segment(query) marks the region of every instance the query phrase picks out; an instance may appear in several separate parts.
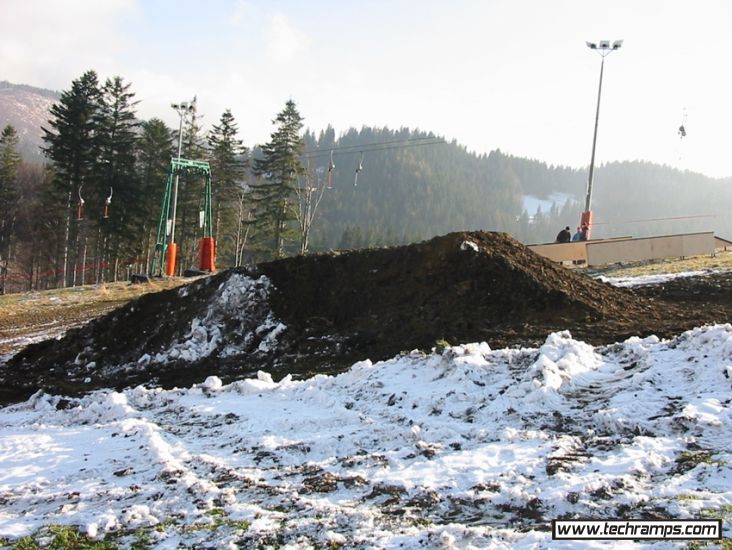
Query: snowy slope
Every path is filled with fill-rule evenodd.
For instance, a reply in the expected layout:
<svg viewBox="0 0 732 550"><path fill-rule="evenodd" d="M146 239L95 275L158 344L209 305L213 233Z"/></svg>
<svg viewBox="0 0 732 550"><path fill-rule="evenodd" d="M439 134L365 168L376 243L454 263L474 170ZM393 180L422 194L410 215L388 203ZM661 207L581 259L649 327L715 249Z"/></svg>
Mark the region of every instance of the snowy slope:
<svg viewBox="0 0 732 550"><path fill-rule="evenodd" d="M633 338L611 346L594 348L563 333L551 334L540 349L491 350L486 344L469 344L426 355L416 352L376 364L364 360L339 376L275 382L266 374L224 386L215 376L192 388L164 391L140 387L120 393L102 390L77 400L38 394L25 403L0 409L0 536L16 539L49 524L76 525L90 535L128 545L143 536L154 548L175 548L179 545L308 548L328 546L350 548L484 548L605 547L599 542L553 544L548 528L551 518L674 518L723 517L729 524L732 508L732 325L697 328L669 341ZM669 542L649 546L669 549Z"/></svg>

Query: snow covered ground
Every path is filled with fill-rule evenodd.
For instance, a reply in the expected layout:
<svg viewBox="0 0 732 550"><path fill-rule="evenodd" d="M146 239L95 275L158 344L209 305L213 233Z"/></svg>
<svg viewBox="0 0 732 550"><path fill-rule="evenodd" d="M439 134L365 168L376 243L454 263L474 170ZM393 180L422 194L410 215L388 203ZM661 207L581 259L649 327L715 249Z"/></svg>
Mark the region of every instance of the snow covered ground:
<svg viewBox="0 0 732 550"><path fill-rule="evenodd" d="M614 286L627 288L648 285L661 284L675 279L682 278L705 276L728 271L724 269L707 269L705 270L688 271L682 272L645 275L626 277L612 277L600 276L596 278L603 282L609 283Z"/></svg>
<svg viewBox="0 0 732 550"><path fill-rule="evenodd" d="M91 536L128 547L137 542L152 548L204 547L355 548L551 548L618 547L617 542L553 542L548 527L551 518L724 518L726 536L732 536L732 325L697 328L669 341L636 338L596 349L565 332L551 334L539 349L491 350L486 344L467 344L428 354L416 352L379 363L361 362L339 376L275 382L266 374L225 386L214 376L193 387L167 391L140 387L123 392L100 391L79 399L37 394L24 403L0 409L0 537L16 540L52 524L72 525ZM646 546L660 548L683 547L685 543L660 542Z"/></svg>

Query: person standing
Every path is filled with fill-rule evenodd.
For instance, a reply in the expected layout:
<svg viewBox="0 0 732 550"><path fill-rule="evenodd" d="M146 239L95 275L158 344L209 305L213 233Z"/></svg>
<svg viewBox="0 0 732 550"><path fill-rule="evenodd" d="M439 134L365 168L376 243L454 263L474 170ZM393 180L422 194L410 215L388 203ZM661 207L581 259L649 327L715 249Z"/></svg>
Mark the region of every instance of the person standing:
<svg viewBox="0 0 732 550"><path fill-rule="evenodd" d="M566 226L564 229L559 232L556 238L556 242L559 243L566 243L570 242L572 236L570 230L569 226Z"/></svg>
<svg viewBox="0 0 732 550"><path fill-rule="evenodd" d="M580 237L579 235L579 240L584 241L588 240L589 230L589 226L585 223L584 222L579 230Z"/></svg>

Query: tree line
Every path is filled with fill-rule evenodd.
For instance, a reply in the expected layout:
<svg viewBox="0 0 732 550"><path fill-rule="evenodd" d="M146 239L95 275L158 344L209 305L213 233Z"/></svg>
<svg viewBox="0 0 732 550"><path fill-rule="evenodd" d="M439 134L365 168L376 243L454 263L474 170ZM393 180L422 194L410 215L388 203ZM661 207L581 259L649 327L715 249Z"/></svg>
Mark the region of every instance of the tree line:
<svg viewBox="0 0 732 550"><path fill-rule="evenodd" d="M97 283L128 276L133 272L146 272L156 248L158 227L170 222L161 218L161 205L172 159L179 153L184 158L209 161L215 185L212 192L213 219L218 242L218 257L225 267L243 264L248 242L254 258L282 256L292 211L288 201L302 172L298 158L302 149L301 120L294 103L290 101L278 117L272 143L263 146L254 160L238 136L238 124L228 109L208 133L203 133L196 98L192 100L179 129L171 129L159 118L142 121L135 115L137 102L129 84L118 76L101 82L95 71L87 71L72 83L51 108L47 126L43 126L43 151L48 161L44 167L24 163L19 156L17 131L6 125L0 143L0 292ZM176 224L179 251L178 273L196 265L200 233L199 216L203 201L203 178L183 174L179 179Z"/></svg>
<svg viewBox="0 0 732 550"><path fill-rule="evenodd" d="M427 132L402 128L351 128L338 136L331 126L317 133L304 129L304 119L291 99L273 119L274 128L268 143L246 147L239 137L238 123L228 108L207 133L203 129L197 101L194 97L178 128L171 128L158 118L139 120L136 110L137 101L129 83L119 76L101 82L95 71L87 71L62 93L43 129L45 166L23 162L18 152L18 135L9 125L0 134L0 292L99 283L147 271L161 223L161 205L171 162L181 148L182 158L209 161L213 180L213 221L219 267L225 268L296 254L339 248L357 248L408 243L457 230L500 230L528 243L552 241L560 228L577 224L583 205L587 170L555 166L494 151L481 155ZM621 162L600 166L596 171L593 210L598 223L592 236L645 235L713 229L724 236L732 236L732 224L722 207L730 202L730 182L643 162ZM178 273L196 265L200 235L199 216L203 200L203 178L183 174L179 181L176 222L179 256ZM530 212L523 206L526 195L543 198L556 191L565 192L566 202ZM692 214L717 214L703 219Z"/></svg>

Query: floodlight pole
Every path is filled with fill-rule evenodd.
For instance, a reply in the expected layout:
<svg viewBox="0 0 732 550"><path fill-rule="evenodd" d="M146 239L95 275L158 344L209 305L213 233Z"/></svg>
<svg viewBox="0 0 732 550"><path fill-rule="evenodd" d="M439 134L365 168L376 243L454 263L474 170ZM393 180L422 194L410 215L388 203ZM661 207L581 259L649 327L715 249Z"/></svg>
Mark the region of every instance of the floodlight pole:
<svg viewBox="0 0 732 550"><path fill-rule="evenodd" d="M179 183L179 174L176 172L174 179L172 198L171 225L169 238L168 255L166 259L166 275L170 276L174 275L177 252L177 247L175 244L175 231L177 207L177 198ZM178 162L181 158L182 148L182 129L184 120L188 114L193 111L194 106L186 102L170 105L179 114L179 139L177 155Z"/></svg>
<svg viewBox="0 0 732 550"><path fill-rule="evenodd" d="M188 104L186 101L179 104L171 104L172 108L179 114L179 140L177 154L177 159L180 160L182 152L182 128L184 120L189 113L193 110L193 106ZM177 198L179 179L179 175L176 173L174 182L172 200L172 215L170 237L170 242L175 242L175 224L176 220Z"/></svg>
<svg viewBox="0 0 732 550"><path fill-rule="evenodd" d="M586 42L587 46L591 49L596 50L601 56L601 66L598 89L596 110L591 157L586 195L585 210L582 214L580 224L587 226L587 237L589 240L592 223L592 214L591 207L592 189L594 177L594 168L599 117L604 69L604 60L607 55L620 48L622 44L622 40L616 40L611 46L609 41L602 41L598 43Z"/></svg>

